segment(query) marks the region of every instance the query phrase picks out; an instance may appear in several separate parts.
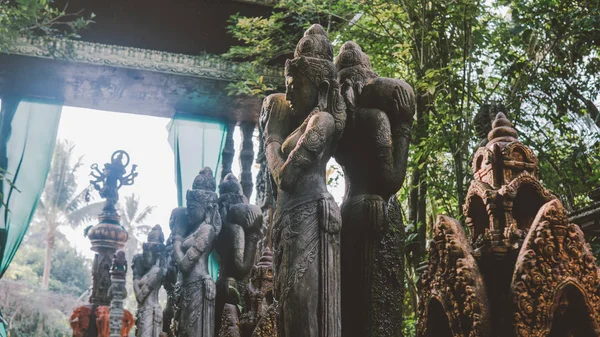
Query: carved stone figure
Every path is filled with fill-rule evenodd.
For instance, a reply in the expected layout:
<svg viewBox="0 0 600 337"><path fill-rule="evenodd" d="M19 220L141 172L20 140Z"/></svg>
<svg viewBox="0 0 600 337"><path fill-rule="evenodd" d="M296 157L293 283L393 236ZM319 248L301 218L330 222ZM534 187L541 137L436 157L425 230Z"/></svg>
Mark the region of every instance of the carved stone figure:
<svg viewBox="0 0 600 337"><path fill-rule="evenodd" d="M244 311L241 316L240 322L242 333L242 337L251 337L259 322L267 313L269 307L273 305L273 254L268 247L263 250L263 253L259 261L254 267L244 297Z"/></svg>
<svg viewBox="0 0 600 337"><path fill-rule="evenodd" d="M161 226L157 225L149 232L147 241L143 245L143 253L134 256L132 265L133 275L133 285L134 291L138 305L136 319L136 337L158 337L162 331L163 312L158 299L158 293L163 281L166 270L164 236Z"/></svg>
<svg viewBox="0 0 600 337"><path fill-rule="evenodd" d="M187 205L188 227L184 228L176 227L173 239L173 257L176 262L182 277L181 301L179 313L178 337L194 337L198 336L209 337L214 336L215 312L215 299L216 293L215 284L209 274L208 265L208 257L213 249L216 238L221 229L221 220L218 207L218 200L216 192L216 182L211 169L205 166L194 181L192 190L188 190L186 195Z"/></svg>
<svg viewBox="0 0 600 337"><path fill-rule="evenodd" d="M164 279L163 286L167 294L167 302L163 314L163 332L166 332L169 337L177 336L177 330L181 300L180 296L181 292L181 275L173 257L173 236L179 232L186 233L188 226L187 207L179 207L172 210L169 223L171 234L167 240L165 257L166 273Z"/></svg>
<svg viewBox="0 0 600 337"><path fill-rule="evenodd" d="M394 195L402 186L406 173L411 126L416 102L412 88L402 80L380 77L372 71L369 58L356 43L349 41L342 46L335 62L347 113L346 127L335 157L343 169L346 182L346 191L342 208L341 253L342 303L343 336L401 336L402 307L403 289L403 227L398 205Z"/></svg>
<svg viewBox="0 0 600 337"><path fill-rule="evenodd" d="M254 262L262 223L262 213L260 207L248 204L248 200L244 194L240 183L236 177L230 172L219 186L219 209L223 225L217 240L215 248L221 259L221 267L216 285L217 286L216 309L217 320L215 325L218 330L221 326L221 314L226 303L236 305L241 304L241 297Z"/></svg>
<svg viewBox="0 0 600 337"><path fill-rule="evenodd" d="M291 107L291 113L283 115L275 109L270 111L264 134L269 169L278 187L277 206L273 236L275 256L275 292L279 305L279 336L286 337L316 336L335 337L341 336L340 303L340 266L339 235L341 224L340 211L332 196L327 192L326 179L326 164L331 157L342 134L345 122L345 110L336 79L335 67L332 61L333 50L324 30L320 25L312 25L297 45L293 59L286 62L286 97Z"/></svg>
<svg viewBox="0 0 600 337"><path fill-rule="evenodd" d="M557 198L539 182L538 160L533 151L518 140L518 134L504 114L500 111L495 117L486 145L476 150L472 166L474 179L469 187L464 208L465 221L469 231L468 235L464 234L457 221L446 217L439 217L434 229L434 243L430 248L428 269L421 279L421 292L417 336L491 336L495 337L514 336L600 336L600 271L579 227L568 222L565 209Z"/></svg>

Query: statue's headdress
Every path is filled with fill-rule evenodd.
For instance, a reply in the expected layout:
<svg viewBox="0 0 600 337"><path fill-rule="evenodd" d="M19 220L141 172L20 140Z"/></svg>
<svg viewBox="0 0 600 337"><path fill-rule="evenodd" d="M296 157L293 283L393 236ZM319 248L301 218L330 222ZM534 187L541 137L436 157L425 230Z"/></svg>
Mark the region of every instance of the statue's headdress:
<svg viewBox="0 0 600 337"><path fill-rule="evenodd" d="M299 74L306 76L317 86L324 80L335 81L335 67L332 62L333 58L333 48L327 37L326 33L322 26L314 24L306 31L303 37L297 44L294 55L294 59L286 61L285 68L285 76L293 76Z"/></svg>
<svg viewBox="0 0 600 337"><path fill-rule="evenodd" d="M305 76L318 87L325 81L329 83L329 92L326 97L322 96L319 100L319 109L330 112L334 118L336 127L336 144L343 131L346 117L344 101L341 96L334 63L333 62L333 49L322 26L314 24L305 32L304 36L297 44L294 55L294 59L286 61L285 68L285 76L295 76L299 74Z"/></svg>
<svg viewBox="0 0 600 337"><path fill-rule="evenodd" d="M219 186L219 198L218 202L221 216L224 221L228 210L231 205L242 203L247 204L249 199L243 194L243 189L236 176L231 173L228 173L223 180Z"/></svg>
<svg viewBox="0 0 600 337"><path fill-rule="evenodd" d="M216 181L212 169L209 167L203 167L195 178L193 182L192 189L198 189L212 191L214 192L216 189Z"/></svg>
<svg viewBox="0 0 600 337"><path fill-rule="evenodd" d="M149 233L147 237L147 241L143 245L143 250L161 251L165 248L164 242L165 238L160 225L155 225Z"/></svg>
<svg viewBox="0 0 600 337"><path fill-rule="evenodd" d="M215 192L216 188L216 181L212 171L209 167L205 167L200 171L198 175L194 180L193 186L192 190L188 190L186 194L186 198L188 205L193 204L199 204L205 207L206 211L209 213L206 220L212 224L217 235L220 231L221 227L221 219L219 214L217 193Z"/></svg>
<svg viewBox="0 0 600 337"><path fill-rule="evenodd" d="M336 70L339 71L345 68L352 67L358 67L366 69L371 70L371 63L369 58L367 54L363 52L360 46L356 43L352 41L348 41L343 44L334 62L336 67Z"/></svg>

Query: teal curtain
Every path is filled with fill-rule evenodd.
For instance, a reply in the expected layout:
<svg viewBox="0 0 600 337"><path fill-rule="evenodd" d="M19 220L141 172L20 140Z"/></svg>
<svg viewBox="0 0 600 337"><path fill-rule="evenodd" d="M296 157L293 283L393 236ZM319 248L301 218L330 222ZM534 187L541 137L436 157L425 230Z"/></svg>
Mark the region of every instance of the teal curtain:
<svg viewBox="0 0 600 337"><path fill-rule="evenodd" d="M0 207L0 231L5 232L5 241L2 250L2 258L0 262L0 279L8 267L21 243L36 209L40 197L44 187L49 170L54 150L62 106L47 102L23 100L18 103L13 116L6 146L6 169L8 176L13 182L14 186L6 183L3 184L3 198L5 206ZM0 336L6 336L5 327L0 322Z"/></svg>
<svg viewBox="0 0 600 337"><path fill-rule="evenodd" d="M187 190L191 188L194 179L199 172L201 168L209 166L215 174L215 178L220 177L221 165L221 155L225 141L227 129L227 124L223 121L200 116L196 116L176 114L168 126L169 132L169 142L174 153L175 161L175 176L178 193L178 205L181 207L186 205L185 194ZM212 278L216 280L218 276L219 266L219 258L216 252L213 251L209 257L209 271Z"/></svg>

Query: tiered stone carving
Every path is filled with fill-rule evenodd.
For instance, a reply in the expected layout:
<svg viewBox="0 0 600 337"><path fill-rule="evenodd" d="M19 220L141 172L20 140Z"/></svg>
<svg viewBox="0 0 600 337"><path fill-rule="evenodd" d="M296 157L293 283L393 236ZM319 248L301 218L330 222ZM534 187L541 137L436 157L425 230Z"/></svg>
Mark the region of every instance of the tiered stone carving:
<svg viewBox="0 0 600 337"><path fill-rule="evenodd" d="M274 108L270 112L264 134L268 166L278 188L277 197L277 209L273 234L275 257L275 295L279 305L278 332L281 337L319 336L336 337L341 336L340 301L340 262L339 239L341 223L340 210L327 189L325 176L327 163L333 154L344 129L346 115L333 61L333 49L322 26L312 25L297 45L293 59L286 62L286 98L290 101L291 113L283 115Z"/></svg>
<svg viewBox="0 0 600 337"><path fill-rule="evenodd" d="M188 190L186 195L188 224L183 228L177 226L174 231L173 242L173 256L181 275L181 298L178 318L177 337L193 337L197 336L210 337L214 336L216 286L208 272L208 257L214 247L216 238L221 229L221 220L218 207L218 200L216 192L216 182L211 169L207 167L202 169L194 181L192 190Z"/></svg>
<svg viewBox="0 0 600 337"><path fill-rule="evenodd" d="M221 258L221 267L217 284L216 312L217 318L215 327L219 329L221 325L221 315L226 304L231 304L236 311L236 305L242 305L241 296L244 291L247 280L255 260L256 250L262 224L262 213L260 207L254 205L250 205L242 190L242 186L236 177L230 172L219 186L219 209L221 218L223 222L223 226L216 243L216 250ZM235 314L229 312L230 316Z"/></svg>
<svg viewBox="0 0 600 337"><path fill-rule="evenodd" d="M159 337L163 327L163 312L158 299L158 294L159 290L162 285L166 270L164 235L160 226L156 225L148 235L148 240L143 245L143 253L134 255L132 264L133 276L133 285L134 291L138 305L136 319L136 337Z"/></svg>
<svg viewBox="0 0 600 337"><path fill-rule="evenodd" d="M495 116L487 143L476 151L473 161L473 180L467 194L464 212L469 233L466 237L455 220L440 216L434 228L435 243L431 245L428 269L421 280L422 295L420 300L418 336L600 336L600 274L594 258L579 226L569 223L564 207L538 180L538 160L534 153L517 139L517 133L503 113L499 112Z"/></svg>
<svg viewBox="0 0 600 337"><path fill-rule="evenodd" d="M346 182L346 193L342 207L341 255L342 299L342 320L344 336L401 336L402 309L401 305L404 291L403 264L403 225L395 194L402 186L406 173L411 126L415 109L415 96L411 87L402 80L380 77L373 71L368 57L356 43L349 41L342 46L335 62L347 113L346 127L335 157L343 168Z"/></svg>
<svg viewBox="0 0 600 337"><path fill-rule="evenodd" d="M123 318L125 317L123 304L124 300L127 296L126 284L127 262L125 252L120 250L115 253L110 273L111 277L111 285L108 294L111 300L110 311L110 337L121 337L123 332L125 332L125 336L127 336L131 327L127 326L125 331L123 331Z"/></svg>

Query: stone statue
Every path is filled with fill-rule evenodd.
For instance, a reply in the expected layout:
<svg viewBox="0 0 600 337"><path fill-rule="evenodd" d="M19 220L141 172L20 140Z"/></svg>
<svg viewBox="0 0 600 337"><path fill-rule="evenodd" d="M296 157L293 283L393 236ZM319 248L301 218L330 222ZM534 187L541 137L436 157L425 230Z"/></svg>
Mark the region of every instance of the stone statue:
<svg viewBox="0 0 600 337"><path fill-rule="evenodd" d="M345 336L401 336L403 285L403 234L402 221L397 201L394 196L404 182L407 166L410 132L416 103L413 89L403 80L380 77L372 71L369 58L356 43L350 41L343 44L335 61L342 93L347 110L346 128L334 157L343 168L346 184L346 191L342 208L341 252L342 306L342 322Z"/></svg>
<svg viewBox="0 0 600 337"><path fill-rule="evenodd" d="M162 331L163 312L158 299L158 293L166 273L164 235L160 226L156 225L149 233L147 242L143 244L143 253L134 256L132 265L133 275L133 285L134 291L138 305L136 320L136 337L158 337Z"/></svg>
<svg viewBox="0 0 600 337"><path fill-rule="evenodd" d="M257 244L260 237L260 232L262 224L262 212L259 206L248 204L248 200L244 194L240 183L234 175L230 172L219 186L219 211L224 224L218 238L215 248L221 259L221 267L217 283L216 312L217 318L215 326L218 330L221 325L221 313L226 303L236 305L241 304L241 296L255 260Z"/></svg>
<svg viewBox="0 0 600 337"><path fill-rule="evenodd" d="M216 192L216 182L211 169L205 166L194 181L192 190L188 190L186 196L187 204L188 228L176 227L173 239L173 257L176 262L182 278L181 301L179 313L178 337L194 337L198 336L209 337L214 337L215 311L215 299L216 293L215 284L209 274L208 265L208 257L212 250L217 236L221 229L221 220L218 207L218 200Z"/></svg>
<svg viewBox="0 0 600 337"><path fill-rule="evenodd" d="M293 59L285 61L286 96L292 111L284 115L277 109L270 110L264 134L269 169L278 187L277 210L273 232L273 240L275 255L275 296L279 304L279 337L319 336L326 337L341 337L340 300L340 266L339 235L341 224L340 211L332 196L327 192L326 179L326 166L333 153L344 128L346 114L336 77L335 67L332 61L333 50L324 30L320 25L312 25L297 45Z"/></svg>
<svg viewBox="0 0 600 337"><path fill-rule="evenodd" d="M163 283L163 287L167 293L167 302L163 314L163 332L166 332L169 337L177 336L178 316L180 304L181 282L181 277L173 256L173 234L179 231L185 232L188 226L187 215L187 207L179 207L172 210L169 223L171 234L167 240L165 258L166 272Z"/></svg>

